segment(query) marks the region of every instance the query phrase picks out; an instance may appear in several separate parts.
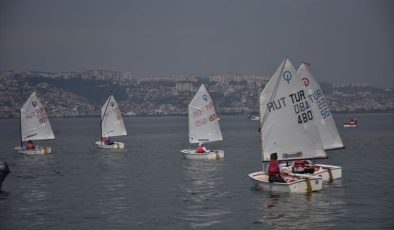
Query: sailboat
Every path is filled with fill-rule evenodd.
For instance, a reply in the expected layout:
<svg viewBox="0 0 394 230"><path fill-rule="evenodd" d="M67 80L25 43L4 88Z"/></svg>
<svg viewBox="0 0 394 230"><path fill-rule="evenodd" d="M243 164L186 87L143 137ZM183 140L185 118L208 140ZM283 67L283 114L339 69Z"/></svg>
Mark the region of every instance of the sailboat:
<svg viewBox="0 0 394 230"><path fill-rule="evenodd" d="M299 176L290 172L283 176L286 183L272 182L268 181L269 176L265 169L265 163L269 162L271 153L277 153L279 161L285 161L304 159L326 158L326 154L323 148L319 134L319 130L313 121L313 113L307 100L305 91L302 82L298 77L295 69L289 59L286 58L278 68L260 95L259 101L260 107L260 123L262 150L263 171L248 174L257 188L268 191L298 193L307 193L320 190L322 189L322 178L318 176L308 175Z"/></svg>
<svg viewBox="0 0 394 230"><path fill-rule="evenodd" d="M45 111L44 107L41 103L35 92L33 92L25 103L21 108L20 121L21 145L15 148L20 152L26 154L47 154L51 153L51 147L45 146L35 146L34 149L28 149L26 143L28 141L41 140L45 140L54 139L55 137L53 132L47 115Z"/></svg>
<svg viewBox="0 0 394 230"><path fill-rule="evenodd" d="M223 139L218 120L219 120L215 110L213 102L207 90L203 84L202 84L190 103L188 107L189 131L189 144L204 143L209 143L218 141L222 141ZM224 157L224 150L212 150L209 152L197 153L196 149L185 149L180 151L186 159L219 159Z"/></svg>
<svg viewBox="0 0 394 230"><path fill-rule="evenodd" d="M101 109L101 118L100 122L101 130L101 140L96 142L97 147L101 148L112 149L124 149L124 143L120 142L106 143L105 139L109 140L107 139L117 136L122 136L127 135L121 112L115 99L112 94L108 98Z"/></svg>
<svg viewBox="0 0 394 230"><path fill-rule="evenodd" d="M297 71L297 73L301 80L304 86L306 97L312 111L314 117L313 122L318 128L323 147L325 151L345 148L341 138L339 134L332 114L326 101L323 93L319 84L313 77L310 72L308 68L309 63L302 63ZM342 176L342 166L337 166L322 164L315 164L311 166L314 167L314 175L318 175L322 177L323 181L331 181L338 178ZM319 169L322 168L323 170Z"/></svg>

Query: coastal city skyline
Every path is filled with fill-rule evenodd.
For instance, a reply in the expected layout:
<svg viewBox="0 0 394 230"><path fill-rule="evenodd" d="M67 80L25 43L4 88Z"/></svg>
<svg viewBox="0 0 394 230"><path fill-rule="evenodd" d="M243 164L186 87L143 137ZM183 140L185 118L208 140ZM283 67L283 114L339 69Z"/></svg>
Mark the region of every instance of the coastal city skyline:
<svg viewBox="0 0 394 230"><path fill-rule="evenodd" d="M212 97L218 113L223 114L230 114L247 115L253 113L258 113L258 97L270 79L270 77L255 75L244 75L231 73L217 74L206 77L191 75L145 76L137 76L116 71L95 70L80 72L65 72L57 73L26 71L0 71L0 118L7 118L18 117L20 108L31 92L36 91L42 99L43 103L48 109L49 116L63 117L78 116L96 116L102 104L109 95L113 94L118 102L122 112L125 116L180 115L186 115L189 102L201 84L205 85ZM378 88L358 83L344 84L321 82L322 89L332 112L394 112L394 90L389 88Z"/></svg>
<svg viewBox="0 0 394 230"><path fill-rule="evenodd" d="M93 69L105 69L131 73L135 75L184 75L188 74L206 76L217 73L231 72L247 75L271 76L281 61L288 56L296 66L305 60L311 63L311 70L318 81L349 84L355 82L363 83L379 87L394 87L394 67L391 62L394 58L394 28L392 24L394 16L391 12L394 7L394 2L389 0L309 1L223 1L121 1L112 2L104 1L59 1L39 0L34 2L24 1L0 1L0 70L27 70L57 72L82 71Z"/></svg>

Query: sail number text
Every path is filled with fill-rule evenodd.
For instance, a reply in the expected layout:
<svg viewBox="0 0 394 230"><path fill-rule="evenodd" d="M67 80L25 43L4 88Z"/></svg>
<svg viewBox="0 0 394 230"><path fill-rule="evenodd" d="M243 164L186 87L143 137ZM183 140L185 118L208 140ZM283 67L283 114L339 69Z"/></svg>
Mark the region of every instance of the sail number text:
<svg viewBox="0 0 394 230"><path fill-rule="evenodd" d="M119 107L114 107L116 108L110 109L106 111L104 116L107 117L111 116L114 113L116 113L116 116L117 120L121 120L122 119L121 115L121 111L120 111Z"/></svg>
<svg viewBox="0 0 394 230"><path fill-rule="evenodd" d="M310 111L310 106L306 99L305 95L304 90L301 90L297 92L289 95L293 104L294 110L294 111L298 116L298 122L299 124L306 123L311 120L313 120L313 115L311 109Z"/></svg>
<svg viewBox="0 0 394 230"><path fill-rule="evenodd" d="M44 109L45 108L41 106L41 107L30 113L25 115L26 120L27 119L31 119L37 115L38 120L40 124L46 123L48 120L47 114L46 113Z"/></svg>
<svg viewBox="0 0 394 230"><path fill-rule="evenodd" d="M48 121L48 118L44 109L45 108L41 106L40 108L36 110L38 115L39 121L40 124L44 123Z"/></svg>
<svg viewBox="0 0 394 230"><path fill-rule="evenodd" d="M272 101L266 104L267 106L268 112L273 112L280 109L285 108L289 103L289 99L293 107L294 111L297 116L297 120L298 124L301 124L306 123L311 120L313 120L313 113L312 113L310 105L306 99L305 93L304 90L301 90L291 94L287 96L289 97L282 97L278 99Z"/></svg>
<svg viewBox="0 0 394 230"><path fill-rule="evenodd" d="M211 100L211 102L204 106L200 109L193 111L193 115L195 118L200 116L204 114L206 112L207 112L213 108L213 103Z"/></svg>
<svg viewBox="0 0 394 230"><path fill-rule="evenodd" d="M200 127L198 126L204 125L216 119L216 114L210 114L212 115L206 114L208 112L214 112L212 111L211 111L214 107L212 100L211 102L192 112L194 118L195 118L199 119L195 121L194 122L195 127ZM208 115L210 116L208 117L207 117Z"/></svg>
<svg viewBox="0 0 394 230"><path fill-rule="evenodd" d="M327 104L324 98L322 91L319 89L318 89L309 95L309 100L310 98L311 103L316 103L317 106L321 114L324 119L330 116L331 114L331 113Z"/></svg>

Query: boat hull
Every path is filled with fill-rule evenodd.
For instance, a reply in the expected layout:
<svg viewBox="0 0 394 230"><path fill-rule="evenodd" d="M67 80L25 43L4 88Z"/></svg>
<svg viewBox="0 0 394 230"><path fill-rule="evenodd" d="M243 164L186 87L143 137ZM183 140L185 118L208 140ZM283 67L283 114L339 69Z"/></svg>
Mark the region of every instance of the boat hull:
<svg viewBox="0 0 394 230"><path fill-rule="evenodd" d="M105 143L101 141L96 141L96 144L98 148L109 149L124 149L124 143L122 142L114 142L114 144L110 145L103 144Z"/></svg>
<svg viewBox="0 0 394 230"><path fill-rule="evenodd" d="M323 173L320 174L322 175L316 174L322 177L323 181L330 181L341 178L342 176L342 167L340 166L329 165L321 164L314 164L314 166L318 166L322 168L323 169Z"/></svg>
<svg viewBox="0 0 394 230"><path fill-rule="evenodd" d="M184 158L189 159L219 159L224 158L224 150L212 150L211 152L205 153L197 153L195 149L183 149L185 150L181 150L181 152Z"/></svg>
<svg viewBox="0 0 394 230"><path fill-rule="evenodd" d="M269 183L267 174L261 171L258 172L250 173L249 176L258 189L265 191L273 192L296 193L304 194L321 190L322 188L322 178L317 176L307 176L306 174L304 178L300 178L296 176L284 176L284 179L288 182L284 183L270 182Z"/></svg>
<svg viewBox="0 0 394 230"><path fill-rule="evenodd" d="M357 124L344 124L343 126L346 128L356 128L357 126Z"/></svg>
<svg viewBox="0 0 394 230"><path fill-rule="evenodd" d="M51 152L51 147L46 146L42 147L40 146L36 146L34 150L24 150L20 147L15 147L16 150L21 153L31 155L43 155L50 154Z"/></svg>

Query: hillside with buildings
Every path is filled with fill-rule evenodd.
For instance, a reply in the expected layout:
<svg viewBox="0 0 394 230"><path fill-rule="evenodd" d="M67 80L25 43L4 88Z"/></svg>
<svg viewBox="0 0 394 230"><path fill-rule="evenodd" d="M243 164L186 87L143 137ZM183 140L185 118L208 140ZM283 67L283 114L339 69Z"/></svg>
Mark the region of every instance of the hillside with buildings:
<svg viewBox="0 0 394 230"><path fill-rule="evenodd" d="M270 77L258 76L249 76L229 73L213 75L206 77L187 75L159 76L134 76L129 73L122 73L114 71L92 70L84 72L69 72L55 73L24 71L6 71L0 72L0 118L10 118L19 117L20 109L25 101L33 91L37 92L50 117L91 116L98 116L100 108L110 94L114 95L120 105L123 114L131 116L136 115L185 115L187 111L187 106L202 82L205 84L214 101L218 114L240 114L244 115L258 111L258 96ZM394 93L392 89L381 89L359 84L344 85L340 84L321 83L322 88L332 111L337 112L353 112L394 111Z"/></svg>

